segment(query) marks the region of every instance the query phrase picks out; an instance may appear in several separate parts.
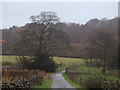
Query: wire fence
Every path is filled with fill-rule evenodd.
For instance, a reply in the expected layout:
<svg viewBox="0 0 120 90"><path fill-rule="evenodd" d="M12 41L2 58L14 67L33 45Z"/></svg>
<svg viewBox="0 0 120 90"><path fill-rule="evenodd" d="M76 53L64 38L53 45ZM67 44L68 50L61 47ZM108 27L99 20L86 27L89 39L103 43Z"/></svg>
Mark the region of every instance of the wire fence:
<svg viewBox="0 0 120 90"><path fill-rule="evenodd" d="M71 80L77 84L85 88L87 86L84 86L85 80L86 79L80 76L82 75L89 75L93 76L94 74L94 73L90 71L92 70L82 70L80 71L77 66L73 66L75 67L70 67L65 69L65 71L70 80ZM100 76L99 79L101 82L100 87L97 88L102 88L104 90L120 90L120 81L118 80L109 80L105 78ZM94 72L98 72L96 71L98 70L94 71ZM92 81L91 83L93 83Z"/></svg>

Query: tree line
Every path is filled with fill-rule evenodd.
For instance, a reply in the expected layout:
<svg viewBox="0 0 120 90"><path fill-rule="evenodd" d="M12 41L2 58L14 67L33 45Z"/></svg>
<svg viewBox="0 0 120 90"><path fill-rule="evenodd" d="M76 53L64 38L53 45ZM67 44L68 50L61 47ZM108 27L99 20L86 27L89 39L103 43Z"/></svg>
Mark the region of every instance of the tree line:
<svg viewBox="0 0 120 90"><path fill-rule="evenodd" d="M118 20L120 19L116 18L110 20L106 19L105 18L100 20L96 18L94 19L92 19L85 24L69 23L59 22L59 18L57 17L55 13L50 13L48 14L52 14L53 21L47 21L46 23L46 19L50 19L48 18L44 18L44 15L42 17L45 19L40 19L41 16L33 16L29 17L31 18L33 22L31 23L27 23L26 25L19 27L15 26L11 27L8 29L2 29L2 45L3 53L1 54L15 54L15 47L20 49L18 50L22 50L18 52L22 52L21 55L34 55L36 47L39 48L38 50L42 52L48 53L49 51L49 55L56 56L61 56L80 57L85 58L87 61L87 59L91 59L91 64L96 58L97 62L101 62L103 67L105 68L116 67L118 64L118 27L119 25ZM38 44L44 47L41 49L37 46ZM42 41L40 37L44 37L44 40ZM28 49L30 51L27 53ZM49 28L48 32L47 29L47 28ZM41 13L44 14L45 14L46 13ZM39 39L39 40L37 39L38 37ZM38 31L41 30L40 32ZM27 46L27 50L26 48Z"/></svg>

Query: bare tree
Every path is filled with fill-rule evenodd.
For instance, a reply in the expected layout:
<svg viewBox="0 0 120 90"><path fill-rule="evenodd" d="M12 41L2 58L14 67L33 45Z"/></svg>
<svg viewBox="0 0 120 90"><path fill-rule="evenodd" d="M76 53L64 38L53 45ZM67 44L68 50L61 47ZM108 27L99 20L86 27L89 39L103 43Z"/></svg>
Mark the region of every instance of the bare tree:
<svg viewBox="0 0 120 90"><path fill-rule="evenodd" d="M54 25L52 24L56 24L59 20L59 19L56 14L55 12L41 12L40 15L35 16L31 16L30 18L32 21L33 22L37 23L38 24L42 24L43 26L41 30L40 28L39 36L38 37L38 41L39 45L37 46L40 46L36 49L40 51L38 52L41 53L45 52L45 49L47 48L44 47L46 43L46 39L45 41L46 37L46 34L47 36L50 29L48 28L50 28Z"/></svg>
<svg viewBox="0 0 120 90"><path fill-rule="evenodd" d="M23 31L22 36L22 37L21 41L18 42L19 44L20 45L16 44L17 49L16 47L16 50L18 58L18 60L22 61L22 66L23 66L29 69L42 69L48 71L55 71L55 64L51 57L52 57L49 52L50 52L52 43L53 41L54 40L50 39L51 35L50 31L55 29L53 28L56 23L59 22L59 18L57 16L55 12L41 12L40 15L32 16L30 18L34 24L35 23L36 25L40 25L40 28L36 28L38 29L36 33L35 30L27 30ZM24 55L32 55L30 59L30 56L29 58Z"/></svg>
<svg viewBox="0 0 120 90"><path fill-rule="evenodd" d="M90 39L90 37L86 39L88 39L89 46L86 47L86 52L87 50L88 54L87 56L90 58L96 59L94 58L101 60L102 64L102 73L105 73L108 65L107 64L107 59L108 61L111 57L108 55L112 53L108 51L112 50L110 49L113 48L112 34L107 31L99 29L100 30L95 31L93 37L92 35Z"/></svg>

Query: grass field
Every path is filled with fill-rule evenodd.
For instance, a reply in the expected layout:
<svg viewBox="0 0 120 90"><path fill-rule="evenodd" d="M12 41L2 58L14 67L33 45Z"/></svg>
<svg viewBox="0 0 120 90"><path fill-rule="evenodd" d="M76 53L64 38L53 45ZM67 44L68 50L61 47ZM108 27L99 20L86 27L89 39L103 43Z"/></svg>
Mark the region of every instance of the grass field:
<svg viewBox="0 0 120 90"><path fill-rule="evenodd" d="M16 63L17 61L15 57L15 56L10 55L12 56L6 55L2 56L0 56L1 60L0 58L0 62L5 63L3 62L7 62Z"/></svg>
<svg viewBox="0 0 120 90"><path fill-rule="evenodd" d="M35 89L36 90L38 88L49 88L47 89L49 90L49 89L52 90L50 89L52 84L52 80L50 79L45 79L42 84L43 85L39 85L34 87Z"/></svg>
<svg viewBox="0 0 120 90"><path fill-rule="evenodd" d="M56 63L61 63L59 62L66 63L66 65L68 65L74 63L84 63L83 59L75 58L69 58L57 57L53 57L53 58ZM2 60L0 60L0 62L11 62L15 63L17 61L14 55L9 55L11 56L7 55L3 55L3 57L1 54L0 58L2 58ZM73 60L74 60L74 61L73 62Z"/></svg>
<svg viewBox="0 0 120 90"><path fill-rule="evenodd" d="M57 57L53 57L53 59L57 64L61 64L61 67L57 68L56 72L59 72L63 70L67 67L74 65L81 65L82 64L83 65L84 63L84 59L76 58L69 58ZM0 56L1 60L0 58L0 63L1 61L3 66L6 65L15 66L17 68L18 67L19 68L17 64L17 60L15 56L13 55L8 56L10 55L2 55L4 56Z"/></svg>
<svg viewBox="0 0 120 90"><path fill-rule="evenodd" d="M57 64L61 64L63 68L64 67L71 66L73 65L84 64L84 60L83 59L73 58L65 58L57 57L53 57L53 59ZM16 57L12 55L11 56L3 55L5 56L0 56L1 60L0 58L0 62L5 63L10 63L14 64L17 63Z"/></svg>
<svg viewBox="0 0 120 90"><path fill-rule="evenodd" d="M59 57L55 57L53 58L56 63L60 64L60 62L62 66L66 66L79 65L84 64L84 60L80 58L67 58Z"/></svg>
<svg viewBox="0 0 120 90"><path fill-rule="evenodd" d="M75 67L71 68L71 72L75 72L88 73L94 73L92 74L97 73L95 74L99 73L97 74L101 73L101 69L99 68L88 67L84 65L79 65L81 66L73 66Z"/></svg>

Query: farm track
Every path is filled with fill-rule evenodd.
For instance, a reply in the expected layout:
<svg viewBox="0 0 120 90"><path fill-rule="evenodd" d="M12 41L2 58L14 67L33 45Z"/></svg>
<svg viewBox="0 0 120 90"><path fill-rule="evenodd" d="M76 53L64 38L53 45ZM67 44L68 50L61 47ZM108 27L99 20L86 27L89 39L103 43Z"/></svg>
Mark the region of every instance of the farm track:
<svg viewBox="0 0 120 90"><path fill-rule="evenodd" d="M52 87L50 87L54 89L52 90L59 90L61 88L74 88L71 90L76 90L75 87L74 87L67 82L62 75L65 71L60 71L62 72L58 72L52 75L51 74L52 81L53 79Z"/></svg>

